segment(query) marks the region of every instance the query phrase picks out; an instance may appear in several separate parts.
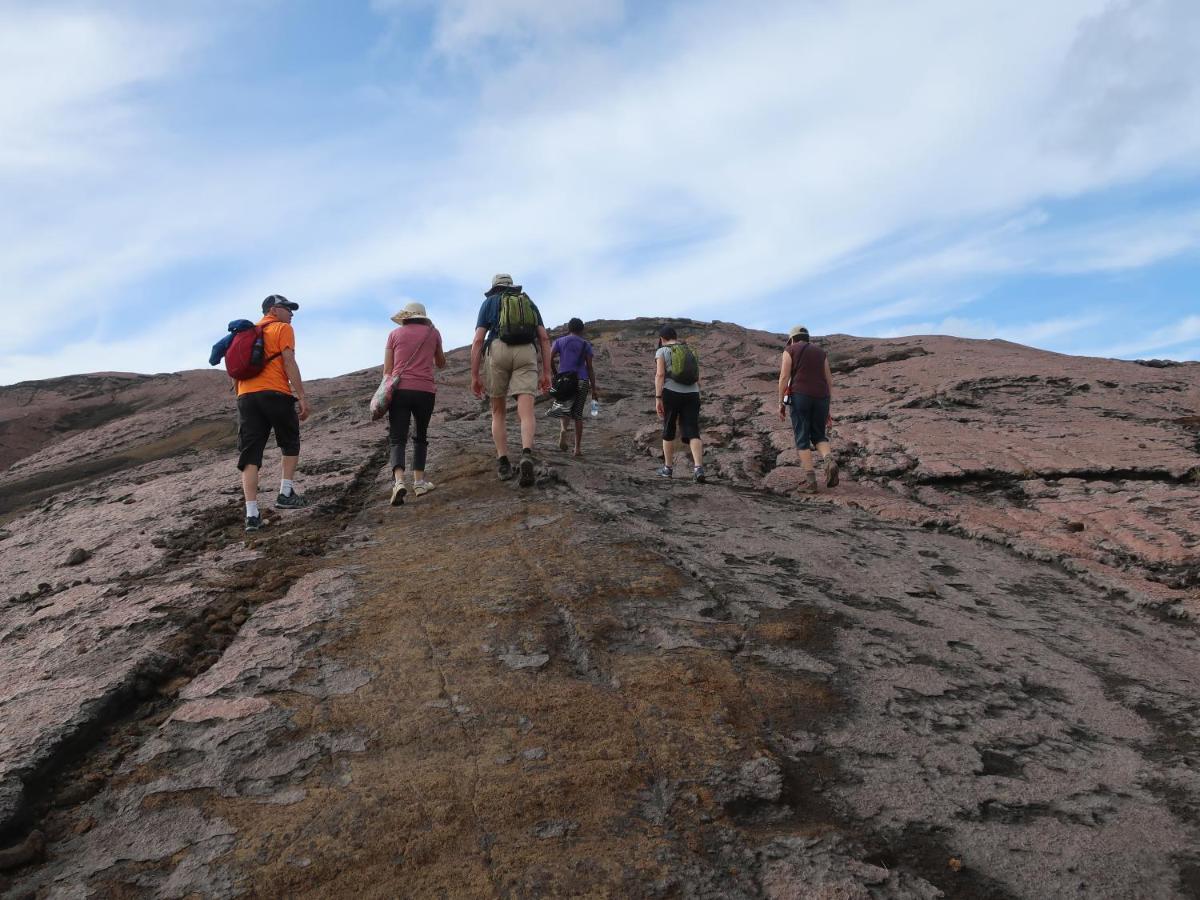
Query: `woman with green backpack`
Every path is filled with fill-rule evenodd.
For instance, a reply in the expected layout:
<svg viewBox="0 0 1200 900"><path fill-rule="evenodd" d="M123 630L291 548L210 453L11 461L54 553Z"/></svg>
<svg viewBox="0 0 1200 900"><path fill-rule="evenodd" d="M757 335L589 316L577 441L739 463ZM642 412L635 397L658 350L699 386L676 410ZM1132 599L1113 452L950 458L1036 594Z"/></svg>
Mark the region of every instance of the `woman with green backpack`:
<svg viewBox="0 0 1200 900"><path fill-rule="evenodd" d="M703 449L699 430L700 396L698 361L696 354L686 343L679 340L676 331L672 326L664 325L658 330L658 344L655 356L656 361L655 386L656 412L663 422L664 465L657 471L660 477L669 478L673 477L673 460L677 430L689 447L693 462L693 481L704 484Z"/></svg>

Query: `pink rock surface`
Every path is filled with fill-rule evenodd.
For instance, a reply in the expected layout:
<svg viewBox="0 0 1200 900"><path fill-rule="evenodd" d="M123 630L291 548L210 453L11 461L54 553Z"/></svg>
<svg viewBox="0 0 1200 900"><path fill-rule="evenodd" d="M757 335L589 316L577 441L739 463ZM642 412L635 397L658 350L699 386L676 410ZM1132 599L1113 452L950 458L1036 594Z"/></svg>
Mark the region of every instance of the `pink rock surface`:
<svg viewBox="0 0 1200 900"><path fill-rule="evenodd" d="M1001 342L932 337L874 340L836 335L825 340L835 371L833 445L843 471L839 488L793 498L803 478L789 428L776 417L773 392L782 339L724 323L681 325L701 356L708 486L655 478L661 447L652 394L653 321L594 324L602 416L589 424L582 463L543 452L542 487L562 509L582 509L594 529L563 542L584 563L588 541L619 540L657 548L687 584L662 615L636 594L614 600L612 639L588 649L522 639L489 647L506 669L545 679L609 653L714 653L783 679L822 679L848 697L854 713L825 729L766 731L773 759L836 759L838 802L887 842L907 829L933 828L1015 895L1036 896L1041 877L1063 891L1079 880L1044 849L1060 847L1101 895L1125 895L1141 886L1171 897L1193 842L1199 790L1187 759L1199 727L1189 698L1197 673L1191 627L1200 586L1200 364L1155 368L1122 361L1070 358ZM269 447L261 496L269 527L246 541L234 457L234 407L223 374L85 376L0 389L0 448L14 460L0 479L0 832L19 837L55 794L50 782L106 727L151 705L163 714L130 754L109 764L114 781L84 805L102 825L54 844L51 863L24 878L30 889L61 883L77 890L136 859L157 868L129 876L149 892L237 894L239 879L218 862L235 842L234 828L186 798L205 793L287 806L303 795L305 777L340 754L365 751L366 734L317 730L296 738L288 696L347 697L371 676L327 651L354 599L353 574L339 567L338 550L374 541L386 478L384 428L363 411L378 376L374 368L310 385L314 414L304 427L299 487L314 502L307 511L275 511L278 455ZM932 896L913 872L888 872L828 843L752 843L754 822L715 854L765 853L755 876L767 896L803 896L804 884L861 895ZM440 377L432 469L451 456L491 468L486 414L466 390L466 353L459 349ZM839 623L824 649L757 637L756 626L803 606ZM742 785L731 799L782 817L777 770L760 755L713 788ZM1155 849L1136 878L1125 862L1131 835L1149 835ZM545 512L514 517L513 535L557 526ZM479 510L447 509L447 522L470 523ZM520 635L541 628L504 606ZM286 560L294 575L273 582L275 560ZM588 662L587 677L620 691Z"/></svg>

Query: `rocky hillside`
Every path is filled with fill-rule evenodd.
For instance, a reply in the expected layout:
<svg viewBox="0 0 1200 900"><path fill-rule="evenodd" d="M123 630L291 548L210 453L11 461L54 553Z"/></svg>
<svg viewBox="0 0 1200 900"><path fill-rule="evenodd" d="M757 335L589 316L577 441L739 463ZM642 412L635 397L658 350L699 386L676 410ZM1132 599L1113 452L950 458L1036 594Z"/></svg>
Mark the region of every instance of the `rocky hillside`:
<svg viewBox="0 0 1200 900"><path fill-rule="evenodd" d="M683 328L701 352L710 484L658 480L650 362L655 321L595 323L602 415L588 424L583 460L557 451L543 422L537 486L526 491L494 478L486 415L468 392L465 350L442 373L428 470L438 490L399 508L388 507L384 429L364 414L375 370L313 383L298 483L316 504L301 512L272 509L278 458L269 448L263 490L269 527L249 539L242 533L232 396L221 373L81 376L0 388L0 662L0 892L13 896L543 896L898 897L1197 896L1200 892L1200 717L1197 615L1200 573L1200 365L1151 365L1061 356L992 340L830 338L840 487L799 497L796 458L772 404L781 337L716 322Z"/></svg>

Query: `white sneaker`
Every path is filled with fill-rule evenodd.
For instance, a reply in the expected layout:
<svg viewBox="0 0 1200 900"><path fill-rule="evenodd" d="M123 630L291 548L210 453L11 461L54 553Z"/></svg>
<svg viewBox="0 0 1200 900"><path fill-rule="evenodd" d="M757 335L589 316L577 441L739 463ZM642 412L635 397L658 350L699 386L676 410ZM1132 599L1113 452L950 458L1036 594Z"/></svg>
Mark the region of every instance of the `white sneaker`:
<svg viewBox="0 0 1200 900"><path fill-rule="evenodd" d="M431 491L436 487L433 483L427 480L422 480L414 482L413 489L415 496L419 497Z"/></svg>
<svg viewBox="0 0 1200 900"><path fill-rule="evenodd" d="M393 507L402 505L406 494L407 494L407 489L402 481L398 481L393 484L391 493L390 504Z"/></svg>

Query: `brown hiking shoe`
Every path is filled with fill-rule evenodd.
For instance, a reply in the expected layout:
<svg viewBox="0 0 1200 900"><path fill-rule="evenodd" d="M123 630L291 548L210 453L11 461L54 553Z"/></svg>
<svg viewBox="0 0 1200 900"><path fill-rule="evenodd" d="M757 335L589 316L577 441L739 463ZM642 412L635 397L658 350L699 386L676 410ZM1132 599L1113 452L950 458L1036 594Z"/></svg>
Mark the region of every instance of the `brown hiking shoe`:
<svg viewBox="0 0 1200 900"><path fill-rule="evenodd" d="M814 469L809 469L805 474L805 486L800 490L810 493L817 493L818 489L816 473Z"/></svg>
<svg viewBox="0 0 1200 900"><path fill-rule="evenodd" d="M837 462L831 457L827 460L826 467L826 487L831 488L837 486L839 482L839 468Z"/></svg>

